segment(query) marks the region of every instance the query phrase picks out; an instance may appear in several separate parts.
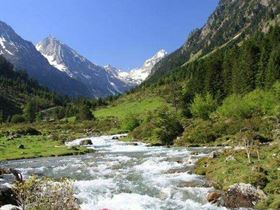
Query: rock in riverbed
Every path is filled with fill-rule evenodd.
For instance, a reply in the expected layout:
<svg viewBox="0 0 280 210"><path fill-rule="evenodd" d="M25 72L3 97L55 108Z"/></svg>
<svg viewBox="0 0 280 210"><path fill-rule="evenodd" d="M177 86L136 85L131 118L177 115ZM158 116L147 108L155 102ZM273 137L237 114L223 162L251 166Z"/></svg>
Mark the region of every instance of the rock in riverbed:
<svg viewBox="0 0 280 210"><path fill-rule="evenodd" d="M208 193L207 198L208 202L217 204L219 206L224 206L228 208L253 208L257 203L259 201L266 198L265 194L262 190L258 189L253 186L249 184L240 183L230 186L229 189L224 193L219 191L215 191Z"/></svg>
<svg viewBox="0 0 280 210"><path fill-rule="evenodd" d="M249 184L248 184L241 183L230 186L229 188L225 194L224 203L225 201L225 206L228 208L253 208L256 204L259 201L266 198L265 194L262 190L258 189L253 186Z"/></svg>
<svg viewBox="0 0 280 210"><path fill-rule="evenodd" d="M213 191L213 192L208 193L207 198L208 202L213 203L211 204L216 204L221 205L222 195L222 193L217 191Z"/></svg>
<svg viewBox="0 0 280 210"><path fill-rule="evenodd" d="M4 185L0 185L0 207L5 205L9 204L17 206L20 204L19 201L19 200L16 194L13 189L10 188Z"/></svg>
<svg viewBox="0 0 280 210"><path fill-rule="evenodd" d="M80 143L80 145L84 146L87 145L92 145L93 144L91 140L89 139L84 139L86 140L82 140Z"/></svg>

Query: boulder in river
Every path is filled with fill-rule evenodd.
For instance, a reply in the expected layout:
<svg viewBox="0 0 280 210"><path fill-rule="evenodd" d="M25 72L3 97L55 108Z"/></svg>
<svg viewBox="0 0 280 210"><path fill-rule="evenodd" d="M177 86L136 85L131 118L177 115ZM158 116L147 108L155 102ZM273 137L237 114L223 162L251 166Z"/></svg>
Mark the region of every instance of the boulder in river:
<svg viewBox="0 0 280 210"><path fill-rule="evenodd" d="M9 204L17 206L20 204L19 200L16 194L13 189L10 188L4 185L0 185L0 207L5 205Z"/></svg>
<svg viewBox="0 0 280 210"><path fill-rule="evenodd" d="M207 198L208 202L213 203L211 204L216 204L220 205L221 203L222 197L222 193L218 191L212 191L214 192L210 192L207 194Z"/></svg>
<svg viewBox="0 0 280 210"><path fill-rule="evenodd" d="M82 146L88 145L92 145L93 144L91 140L89 139L84 139L86 140L82 140L80 143L80 145L84 145Z"/></svg>
<svg viewBox="0 0 280 210"><path fill-rule="evenodd" d="M253 208L256 204L259 201L266 198L265 194L262 190L258 189L253 186L249 184L240 183L230 186L229 188L226 192L224 198L225 207L230 208Z"/></svg>
<svg viewBox="0 0 280 210"><path fill-rule="evenodd" d="M218 157L219 153L218 151L214 151L210 153L208 157L209 159L213 159Z"/></svg>

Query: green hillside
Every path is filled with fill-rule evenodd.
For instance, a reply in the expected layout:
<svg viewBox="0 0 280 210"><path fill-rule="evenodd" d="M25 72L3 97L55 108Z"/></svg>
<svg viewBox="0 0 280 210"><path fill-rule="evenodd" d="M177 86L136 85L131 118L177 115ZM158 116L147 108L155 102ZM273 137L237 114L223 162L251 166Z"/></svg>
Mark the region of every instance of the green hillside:
<svg viewBox="0 0 280 210"><path fill-rule="evenodd" d="M209 18L206 24L202 28L194 30L189 36L186 42L177 50L165 58L156 65L153 70L153 74L147 82L151 82L158 81L164 75L180 67L188 61L197 59L222 46L229 41L234 40L237 42L241 42L245 38L253 34L257 31L267 31L271 25L274 25L278 22L280 7L278 0L267 0L269 1L255 0L239 1L221 0L218 6Z"/></svg>
<svg viewBox="0 0 280 210"><path fill-rule="evenodd" d="M22 112L23 106L32 100L36 101L37 106L38 110L47 108L61 103L60 97L56 94L51 92L45 88L41 86L35 81L30 79L25 72L21 71L14 71L14 67L0 55L0 99L1 121L4 121L16 114L21 114Z"/></svg>

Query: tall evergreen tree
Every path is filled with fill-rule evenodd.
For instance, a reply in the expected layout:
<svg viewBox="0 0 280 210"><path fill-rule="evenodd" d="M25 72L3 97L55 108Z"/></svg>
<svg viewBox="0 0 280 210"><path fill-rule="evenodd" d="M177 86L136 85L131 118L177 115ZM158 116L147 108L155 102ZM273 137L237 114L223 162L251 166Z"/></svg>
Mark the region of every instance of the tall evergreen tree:
<svg viewBox="0 0 280 210"><path fill-rule="evenodd" d="M265 83L267 88L270 88L275 82L275 81L280 79L280 45L277 46L271 53L268 64L268 69L267 71Z"/></svg>
<svg viewBox="0 0 280 210"><path fill-rule="evenodd" d="M24 116L26 120L27 121L31 123L35 121L36 117L37 105L35 101L33 100L32 100L26 104L23 110Z"/></svg>

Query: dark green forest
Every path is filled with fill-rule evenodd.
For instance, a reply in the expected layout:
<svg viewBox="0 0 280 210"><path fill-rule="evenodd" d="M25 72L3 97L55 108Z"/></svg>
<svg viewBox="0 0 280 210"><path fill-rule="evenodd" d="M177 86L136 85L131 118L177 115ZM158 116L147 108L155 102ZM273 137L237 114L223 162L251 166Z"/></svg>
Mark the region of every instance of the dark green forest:
<svg viewBox="0 0 280 210"><path fill-rule="evenodd" d="M219 101L232 94L244 94L254 90L257 88L265 89L269 89L276 81L280 79L280 27L274 27L267 33L257 33L252 37L240 42L233 42L221 49L218 49L211 53L193 62L187 64L172 71L154 84L146 83L141 88L150 87L154 87L172 83L182 84L183 92L185 103L190 103L193 99L195 94L203 94L210 93L213 97Z"/></svg>

